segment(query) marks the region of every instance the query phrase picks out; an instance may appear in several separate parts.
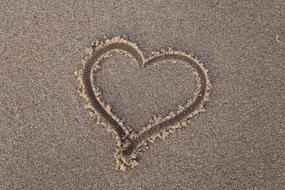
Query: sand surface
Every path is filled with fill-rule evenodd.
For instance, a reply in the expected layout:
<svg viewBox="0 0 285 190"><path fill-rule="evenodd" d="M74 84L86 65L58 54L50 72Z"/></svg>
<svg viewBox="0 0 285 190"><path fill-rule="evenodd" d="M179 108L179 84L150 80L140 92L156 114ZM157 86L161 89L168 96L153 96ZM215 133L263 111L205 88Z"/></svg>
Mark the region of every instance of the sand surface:
<svg viewBox="0 0 285 190"><path fill-rule="evenodd" d="M267 1L166 1L155 1L69 1L64 2L36 1L2 1L0 9L0 189L171 189L285 189L285 177L285 81L285 4L285 0ZM206 105L206 112L199 115L186 127L163 140L158 140L140 155L139 165L125 172L116 169L114 156L115 138L103 128L97 125L84 107L85 103L78 93L78 83L73 73L80 68L85 48L90 46L95 39L103 39L104 35L110 37L126 35L131 41L136 43L147 57L154 51L158 51L169 47L196 55L209 71L209 75L212 85L210 100ZM109 66L102 70L100 84L107 93L103 96L112 104L119 116L126 117L129 124L139 128L154 113L163 114L175 104L179 104L194 89L191 76L186 75L183 69L166 67L159 71L154 68L146 72L141 72L132 64L117 65L116 60L111 60ZM125 76L130 81L135 78L141 86L135 83L117 88L124 71L131 72ZM122 98L121 94L129 95L129 101ZM157 89L161 84L166 88ZM166 78L170 81L164 84Z"/></svg>

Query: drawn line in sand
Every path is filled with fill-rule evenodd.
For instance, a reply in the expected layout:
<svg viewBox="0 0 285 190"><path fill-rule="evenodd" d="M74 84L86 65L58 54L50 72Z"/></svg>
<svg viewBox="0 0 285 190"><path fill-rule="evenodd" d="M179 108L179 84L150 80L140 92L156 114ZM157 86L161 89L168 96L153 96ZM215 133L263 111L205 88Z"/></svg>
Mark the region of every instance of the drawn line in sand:
<svg viewBox="0 0 285 190"><path fill-rule="evenodd" d="M109 132L113 133L116 139L116 148L115 157L118 169L125 170L129 167L132 168L138 164L137 160L137 156L139 152L148 147L149 143L153 143L157 139L163 139L177 130L188 125L193 117L205 111L204 106L205 102L209 100L209 96L211 85L208 76L208 72L200 61L193 56L180 51L175 51L170 49L157 52L153 52L149 58L145 58L143 52L139 49L137 45L124 38L119 37L115 37L110 39L105 39L102 41L96 40L91 47L85 50L85 57L82 62L83 66L80 70L76 71L75 74L80 83L79 92L81 96L85 99L87 103L85 107L89 110L91 116L95 118L97 124L106 127ZM186 68L192 68L196 71L193 72L196 78L197 90L195 93L193 98L187 100L185 104L178 106L176 110L169 113L164 117L153 116L147 125L143 127L141 131L136 132L124 124L124 122L113 113L110 105L106 104L103 99L101 89L96 85L95 76L97 71L101 69L102 60L109 57L114 53L118 53L131 57L143 68L157 64L163 61L173 62L182 61L185 65Z"/></svg>

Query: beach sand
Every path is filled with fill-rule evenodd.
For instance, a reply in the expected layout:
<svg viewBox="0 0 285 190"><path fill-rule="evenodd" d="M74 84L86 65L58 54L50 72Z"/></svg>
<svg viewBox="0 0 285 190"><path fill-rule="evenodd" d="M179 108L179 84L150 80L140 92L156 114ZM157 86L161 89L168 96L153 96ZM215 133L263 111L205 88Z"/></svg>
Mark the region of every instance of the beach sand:
<svg viewBox="0 0 285 190"><path fill-rule="evenodd" d="M2 1L0 9L0 150L0 189L171 189L285 189L285 128L285 62L285 31L285 0L248 2L242 1L158 1L83 1L54 2L44 1ZM163 139L157 140L146 150L139 154L139 165L125 171L117 170L114 156L116 140L105 128L99 126L84 107L86 103L78 94L79 84L73 73L81 68L85 50L97 39L104 39L104 35L110 38L117 36L125 36L132 42L136 43L146 57L150 57L152 52L170 47L196 56L209 71L208 75L212 85L210 101L205 104L206 111L194 117L187 126ZM119 117L125 117L127 124L138 130L147 123L150 115L167 113L171 108L193 94L193 75L188 76L179 66L167 67L141 72L132 64L119 64L115 60L98 74L99 84L104 91L103 96L112 106ZM125 71L129 82L134 80L139 82L121 87L117 85ZM127 95L130 100L122 99L121 93ZM159 90L159 86L166 87Z"/></svg>

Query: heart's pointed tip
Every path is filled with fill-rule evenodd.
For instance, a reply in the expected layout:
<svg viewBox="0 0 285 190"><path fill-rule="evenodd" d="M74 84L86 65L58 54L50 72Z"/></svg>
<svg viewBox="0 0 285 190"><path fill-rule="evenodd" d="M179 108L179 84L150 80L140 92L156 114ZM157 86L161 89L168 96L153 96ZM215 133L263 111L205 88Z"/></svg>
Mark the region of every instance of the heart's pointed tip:
<svg viewBox="0 0 285 190"><path fill-rule="evenodd" d="M118 170L125 171L129 168L131 168L131 169L138 165L137 156L135 154L127 155L123 153L123 150L117 150L116 154L115 155L116 163L116 167Z"/></svg>

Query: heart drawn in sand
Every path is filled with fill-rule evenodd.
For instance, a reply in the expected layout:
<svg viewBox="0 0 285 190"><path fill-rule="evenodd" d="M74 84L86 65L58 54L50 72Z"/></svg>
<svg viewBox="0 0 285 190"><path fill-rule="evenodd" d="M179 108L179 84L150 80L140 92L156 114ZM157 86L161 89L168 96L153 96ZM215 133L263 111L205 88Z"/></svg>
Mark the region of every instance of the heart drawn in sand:
<svg viewBox="0 0 285 190"><path fill-rule="evenodd" d="M207 71L201 62L194 57L186 53L169 49L158 52L154 52L149 58L145 58L144 54L140 50L137 45L121 37L110 38L102 41L95 41L92 46L85 51L86 55L83 61L83 67L75 73L80 83L79 93L85 99L87 103L85 107L90 111L90 115L96 119L97 124L105 127L116 136L116 150L115 157L118 169L124 170L128 167L133 167L137 165L137 155L152 142L159 138L164 138L177 130L188 125L193 117L205 111L204 106L205 102L208 101L211 85L207 75ZM139 131L132 130L130 127L126 126L122 119L117 117L113 112L110 105L106 104L103 98L101 89L96 84L95 78L96 74L101 68L102 61L115 53L125 55L134 59L143 68L150 67L163 61L167 61L175 64L179 61L183 63L186 69L191 67L192 73L189 68L189 74L195 74L197 89L193 97L189 97L185 103L176 107L173 111L162 117L154 115L150 122Z"/></svg>

